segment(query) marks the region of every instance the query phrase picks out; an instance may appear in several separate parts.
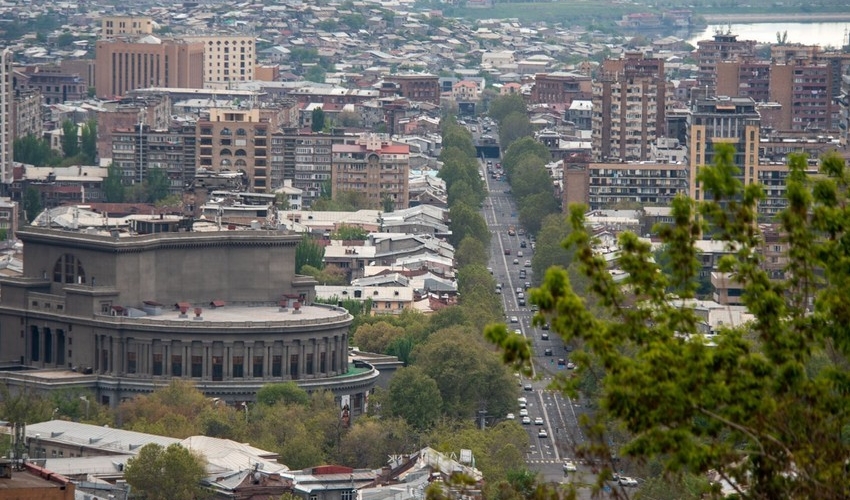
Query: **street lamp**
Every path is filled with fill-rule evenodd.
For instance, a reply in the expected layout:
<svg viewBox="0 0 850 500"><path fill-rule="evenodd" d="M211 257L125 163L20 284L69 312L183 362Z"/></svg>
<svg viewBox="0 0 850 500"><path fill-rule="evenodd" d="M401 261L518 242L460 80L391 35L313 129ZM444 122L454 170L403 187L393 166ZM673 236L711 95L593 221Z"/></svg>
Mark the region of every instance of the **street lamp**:
<svg viewBox="0 0 850 500"><path fill-rule="evenodd" d="M52 413L51 420L54 420L59 410L59 408L55 408Z"/></svg>
<svg viewBox="0 0 850 500"><path fill-rule="evenodd" d="M248 402L243 402L242 404L244 408L245 412L245 418L246 424L248 423L249 413L249 409Z"/></svg>

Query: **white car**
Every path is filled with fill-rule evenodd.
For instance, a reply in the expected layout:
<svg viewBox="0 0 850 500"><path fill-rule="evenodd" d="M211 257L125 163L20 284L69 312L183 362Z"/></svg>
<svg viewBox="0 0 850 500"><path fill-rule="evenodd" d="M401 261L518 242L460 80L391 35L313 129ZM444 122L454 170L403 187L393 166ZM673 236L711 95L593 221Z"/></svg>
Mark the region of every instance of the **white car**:
<svg viewBox="0 0 850 500"><path fill-rule="evenodd" d="M531 420L530 417L526 416L524 416L523 418L522 416L521 423L524 425L529 425L531 424Z"/></svg>
<svg viewBox="0 0 850 500"><path fill-rule="evenodd" d="M506 415L506 419L509 420L515 420L515 418L516 418L514 413L509 413Z"/></svg>
<svg viewBox="0 0 850 500"><path fill-rule="evenodd" d="M518 317L516 316L511 316L510 318L510 322L513 323L518 323L519 321Z"/></svg>
<svg viewBox="0 0 850 500"><path fill-rule="evenodd" d="M528 416L528 410L526 409L520 409L519 414L521 417L525 417Z"/></svg>
<svg viewBox="0 0 850 500"><path fill-rule="evenodd" d="M638 486L638 481L635 479L630 477L624 476L620 476L618 481L621 486L630 487L634 487Z"/></svg>
<svg viewBox="0 0 850 500"><path fill-rule="evenodd" d="M577 468L575 464L572 460L565 460L563 467L564 472L576 472Z"/></svg>
<svg viewBox="0 0 850 500"><path fill-rule="evenodd" d="M534 424L537 425L544 425L544 422L542 417L536 417L534 420Z"/></svg>
<svg viewBox="0 0 850 500"><path fill-rule="evenodd" d="M538 437L541 438L547 438L548 436L546 429L540 429L538 433Z"/></svg>
<svg viewBox="0 0 850 500"><path fill-rule="evenodd" d="M525 397L518 397L517 399L518 403L527 403L527 398Z"/></svg>
<svg viewBox="0 0 850 500"><path fill-rule="evenodd" d="M518 329L516 329L514 330L515 334L522 335L523 335L523 334L522 330Z"/></svg>

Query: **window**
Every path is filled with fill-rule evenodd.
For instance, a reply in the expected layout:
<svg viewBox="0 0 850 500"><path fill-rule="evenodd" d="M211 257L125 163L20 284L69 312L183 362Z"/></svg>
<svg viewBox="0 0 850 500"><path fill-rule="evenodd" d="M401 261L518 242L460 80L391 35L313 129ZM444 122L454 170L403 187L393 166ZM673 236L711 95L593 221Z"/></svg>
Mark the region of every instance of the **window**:
<svg viewBox="0 0 850 500"><path fill-rule="evenodd" d="M311 375L314 374L314 356L311 352L311 354L306 354L305 357L305 363L306 365L305 370L307 375Z"/></svg>
<svg viewBox="0 0 850 500"><path fill-rule="evenodd" d="M244 356L233 356L232 359L233 360L232 375L235 378L240 378L244 377Z"/></svg>
<svg viewBox="0 0 850 500"><path fill-rule="evenodd" d="M85 272L81 262L72 254L64 254L55 262L53 273L53 281L59 283L86 283Z"/></svg>
<svg viewBox="0 0 850 500"><path fill-rule="evenodd" d="M319 355L319 372L322 373L326 373L327 371L326 354L328 353L322 351Z"/></svg>
<svg viewBox="0 0 850 500"><path fill-rule="evenodd" d="M171 375L179 377L183 375L182 364L182 355L172 355L172 360Z"/></svg>
<svg viewBox="0 0 850 500"><path fill-rule="evenodd" d="M136 373L137 361L137 352L127 352L127 372L132 374Z"/></svg>
<svg viewBox="0 0 850 500"><path fill-rule="evenodd" d="M350 490L345 490L341 492L341 500L352 500L352 491Z"/></svg>
<svg viewBox="0 0 850 500"><path fill-rule="evenodd" d="M163 357L162 353L154 353L152 356L153 360L152 361L152 374L155 376L159 376L163 375Z"/></svg>
<svg viewBox="0 0 850 500"><path fill-rule="evenodd" d="M194 378L198 378L202 377L203 357L194 355L191 358L191 376Z"/></svg>
<svg viewBox="0 0 850 500"><path fill-rule="evenodd" d="M252 376L260 378L263 377L263 363L264 359L263 356L254 356L253 361L253 365Z"/></svg>
<svg viewBox="0 0 850 500"><path fill-rule="evenodd" d="M272 377L282 377L282 355L272 355Z"/></svg>

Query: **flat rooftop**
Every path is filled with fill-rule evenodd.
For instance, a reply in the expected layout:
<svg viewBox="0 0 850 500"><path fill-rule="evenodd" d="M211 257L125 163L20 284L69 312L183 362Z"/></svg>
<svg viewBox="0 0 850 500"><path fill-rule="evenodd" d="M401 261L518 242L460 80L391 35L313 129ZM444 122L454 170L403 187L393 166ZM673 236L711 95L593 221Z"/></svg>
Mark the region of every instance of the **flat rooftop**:
<svg viewBox="0 0 850 500"><path fill-rule="evenodd" d="M201 316L203 320L196 320L194 311L195 305L190 305L185 317L181 317L180 312L171 306L164 306L160 315L147 315L135 317L129 316L120 316L122 320L130 322L137 320L168 323L227 323L302 322L306 321L319 323L344 320L349 314L345 309L319 306L301 306L298 313L291 307L282 312L277 305L273 306L233 304L228 303L221 307L201 306L202 310Z"/></svg>

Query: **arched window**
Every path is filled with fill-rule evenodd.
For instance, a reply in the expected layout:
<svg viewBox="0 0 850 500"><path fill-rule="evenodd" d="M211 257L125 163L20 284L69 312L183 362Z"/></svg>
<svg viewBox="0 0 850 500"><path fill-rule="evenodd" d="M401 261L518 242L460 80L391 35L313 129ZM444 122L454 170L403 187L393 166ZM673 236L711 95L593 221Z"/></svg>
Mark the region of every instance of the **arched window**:
<svg viewBox="0 0 850 500"><path fill-rule="evenodd" d="M231 135L231 132L229 128L223 128L220 133L220 135L227 135L227 136Z"/></svg>
<svg viewBox="0 0 850 500"><path fill-rule="evenodd" d="M240 156L238 157L247 156L246 151L243 149L237 149L235 152L235 156Z"/></svg>
<svg viewBox="0 0 850 500"><path fill-rule="evenodd" d="M220 151L220 155L223 156L232 156L232 154L231 150L225 148Z"/></svg>
<svg viewBox="0 0 850 500"><path fill-rule="evenodd" d="M246 134L246 130L243 128L238 128L236 131L236 135L239 136L245 136Z"/></svg>
<svg viewBox="0 0 850 500"><path fill-rule="evenodd" d="M76 258L73 254L64 254L56 261L53 272L53 281L59 283L86 283L86 277L84 269L80 260Z"/></svg>
<svg viewBox="0 0 850 500"><path fill-rule="evenodd" d="M237 159L234 164L237 169L241 167L247 167L247 164L245 160L243 159Z"/></svg>

